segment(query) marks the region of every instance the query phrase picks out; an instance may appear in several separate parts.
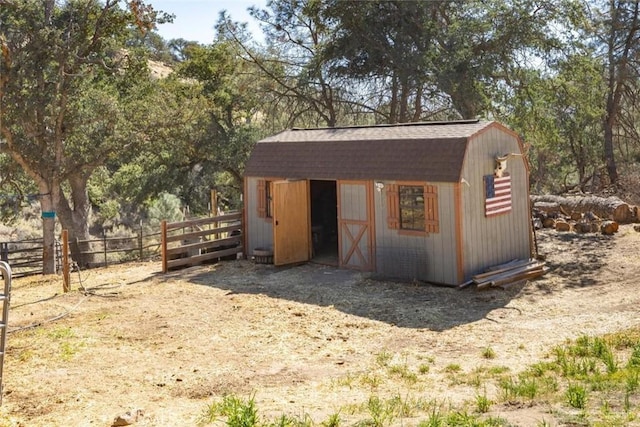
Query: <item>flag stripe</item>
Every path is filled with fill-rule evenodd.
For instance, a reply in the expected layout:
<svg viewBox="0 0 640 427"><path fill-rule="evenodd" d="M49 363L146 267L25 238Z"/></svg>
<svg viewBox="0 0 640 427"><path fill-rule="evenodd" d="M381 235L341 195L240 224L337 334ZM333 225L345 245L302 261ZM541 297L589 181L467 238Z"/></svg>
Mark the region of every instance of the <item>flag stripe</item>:
<svg viewBox="0 0 640 427"><path fill-rule="evenodd" d="M511 176L496 177L492 175L487 175L485 178L485 216L490 216L511 211Z"/></svg>

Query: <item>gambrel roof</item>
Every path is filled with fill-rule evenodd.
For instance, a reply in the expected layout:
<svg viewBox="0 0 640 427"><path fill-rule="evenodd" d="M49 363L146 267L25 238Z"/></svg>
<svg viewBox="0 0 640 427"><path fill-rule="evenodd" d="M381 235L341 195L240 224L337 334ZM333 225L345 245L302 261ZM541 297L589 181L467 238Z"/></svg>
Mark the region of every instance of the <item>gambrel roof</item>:
<svg viewBox="0 0 640 427"><path fill-rule="evenodd" d="M386 125L307 129L290 129L264 139L257 143L246 165L245 176L286 178L362 180L375 179L440 182L459 182L467 145L471 137L496 124L495 122L471 120L448 122L432 122Z"/></svg>

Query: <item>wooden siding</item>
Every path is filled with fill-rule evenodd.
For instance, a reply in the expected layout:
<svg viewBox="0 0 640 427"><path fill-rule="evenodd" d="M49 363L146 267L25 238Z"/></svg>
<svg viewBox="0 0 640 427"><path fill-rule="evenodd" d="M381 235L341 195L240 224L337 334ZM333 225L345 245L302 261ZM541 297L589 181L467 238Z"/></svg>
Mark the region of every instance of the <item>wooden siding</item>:
<svg viewBox="0 0 640 427"><path fill-rule="evenodd" d="M367 181L356 182L352 181L338 181L338 223L339 233L338 237L340 250L340 265L346 267L369 271L374 269L373 249L374 239L373 232L371 198L371 182Z"/></svg>
<svg viewBox="0 0 640 427"><path fill-rule="evenodd" d="M273 230L271 218L258 218L258 212L259 204L258 197L258 178L248 177L244 179L246 180L244 199L246 220L246 255L251 258L254 249L259 248L273 250Z"/></svg>
<svg viewBox="0 0 640 427"><path fill-rule="evenodd" d="M376 272L384 276L408 279L415 279L436 283L457 284L456 231L454 209L454 192L455 184L447 183L428 183L437 187L438 198L437 202L439 223L439 232L410 235L405 234L400 230L390 229L387 223L387 207L388 199L385 193L386 188L379 191L374 191L376 252ZM390 184L402 184L396 181L380 181L386 186Z"/></svg>
<svg viewBox="0 0 640 427"><path fill-rule="evenodd" d="M497 127L490 127L473 137L469 143L462 173L461 195L463 262L464 281L488 266L505 262L516 258L528 259L530 255L530 222L528 180L528 173L524 157L517 155L508 158L506 171L511 175L512 195L512 212L486 218L484 212L484 185L483 176L493 174L495 157L509 153L520 154L521 148L516 136Z"/></svg>

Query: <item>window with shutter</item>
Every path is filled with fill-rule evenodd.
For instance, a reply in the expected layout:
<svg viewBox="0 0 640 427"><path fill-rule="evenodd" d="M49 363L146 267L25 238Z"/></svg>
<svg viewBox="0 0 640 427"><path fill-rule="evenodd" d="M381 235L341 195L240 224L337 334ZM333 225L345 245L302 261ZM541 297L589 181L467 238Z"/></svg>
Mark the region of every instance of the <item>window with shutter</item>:
<svg viewBox="0 0 640 427"><path fill-rule="evenodd" d="M429 233L439 233L439 225L438 202L437 186L431 185L426 185L424 194L425 202L425 221L426 231Z"/></svg>
<svg viewBox="0 0 640 427"><path fill-rule="evenodd" d="M387 225L389 229L399 230L403 232L434 233L439 233L438 194L436 185L426 185L402 184L386 184L387 212Z"/></svg>

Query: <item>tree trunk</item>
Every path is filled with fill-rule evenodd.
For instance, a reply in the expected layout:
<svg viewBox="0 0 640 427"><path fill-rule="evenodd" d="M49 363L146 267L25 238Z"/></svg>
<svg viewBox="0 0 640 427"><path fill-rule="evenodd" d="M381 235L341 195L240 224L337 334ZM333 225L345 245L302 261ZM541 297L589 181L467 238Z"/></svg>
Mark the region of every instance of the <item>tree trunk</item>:
<svg viewBox="0 0 640 427"><path fill-rule="evenodd" d="M56 274L55 251L55 215L55 211L53 197L49 191L41 188L40 191L42 195L40 204L41 205L43 224L43 252L42 256L43 264L43 274Z"/></svg>
<svg viewBox="0 0 640 427"><path fill-rule="evenodd" d="M544 202L544 209L547 210L551 203L558 206L560 210L566 214L591 212L601 218L614 220L619 223L628 223L638 221L637 211L637 207L629 205L617 197L609 197L605 198L593 196L572 196L566 197L551 195L546 195L538 196L532 195L530 199L535 209L539 202Z"/></svg>
<svg viewBox="0 0 640 427"><path fill-rule="evenodd" d="M618 176L614 153L613 140L613 130L615 119L609 115L614 114L613 112L609 112L604 124L604 159L607 172L611 184L616 184L618 180Z"/></svg>
<svg viewBox="0 0 640 427"><path fill-rule="evenodd" d="M391 97L390 104L389 119L389 123L392 124L398 123L398 80L397 76L393 75L392 78Z"/></svg>
<svg viewBox="0 0 640 427"><path fill-rule="evenodd" d="M90 173L80 172L69 177L68 181L71 189L71 198L73 206L72 207L66 197L61 193L58 204L58 208L61 225L69 231L69 237L71 256L74 261L83 267L93 263L96 256L85 254L92 249L88 243L78 245L78 240L85 241L90 239L89 228L89 219L91 208L87 190L87 183Z"/></svg>

